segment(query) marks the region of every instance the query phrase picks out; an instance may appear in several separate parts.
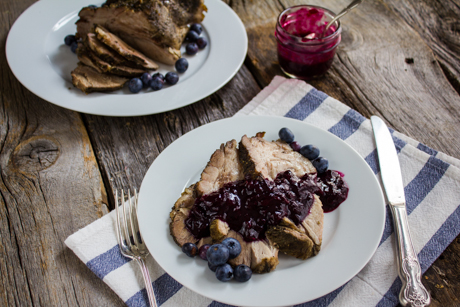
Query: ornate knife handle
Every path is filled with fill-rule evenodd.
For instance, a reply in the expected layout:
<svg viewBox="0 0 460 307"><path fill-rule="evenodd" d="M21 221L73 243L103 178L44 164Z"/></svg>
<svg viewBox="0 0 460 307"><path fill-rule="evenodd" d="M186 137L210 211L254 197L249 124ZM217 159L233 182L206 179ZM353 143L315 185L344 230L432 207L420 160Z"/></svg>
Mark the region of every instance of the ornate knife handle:
<svg viewBox="0 0 460 307"><path fill-rule="evenodd" d="M422 307L430 305L430 297L428 292L423 285L421 281L421 268L417 256L414 251L410 235L405 203L397 205L390 205L394 221L396 238L398 262L398 272L403 284L399 296L399 300L402 306Z"/></svg>

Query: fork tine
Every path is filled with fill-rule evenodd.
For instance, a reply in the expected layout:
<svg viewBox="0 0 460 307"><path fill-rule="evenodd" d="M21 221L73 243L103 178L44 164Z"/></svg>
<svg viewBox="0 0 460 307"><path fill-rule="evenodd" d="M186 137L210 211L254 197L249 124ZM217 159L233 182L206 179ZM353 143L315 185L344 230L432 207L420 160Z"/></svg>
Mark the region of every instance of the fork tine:
<svg viewBox="0 0 460 307"><path fill-rule="evenodd" d="M122 221L120 215L121 214L119 207L119 198L118 191L117 189L115 194L116 203L115 201L116 217L116 229L117 227L116 233L117 239L121 253L125 255L126 247L127 249L125 242L124 235L122 231ZM123 192L122 190L122 196L121 196L123 199Z"/></svg>
<svg viewBox="0 0 460 307"><path fill-rule="evenodd" d="M137 213L136 207L137 201L137 197L136 199L137 193L135 188L134 190L134 194L133 198L130 197L129 200L130 207L129 210L130 214L129 214L131 230L133 238L134 244L137 248L139 244L138 233L137 217L135 216Z"/></svg>
<svg viewBox="0 0 460 307"><path fill-rule="evenodd" d="M129 225L130 219L129 220L130 214L129 212L130 208L126 208L127 206L125 201L124 200L124 193L122 189L122 193L123 199L122 197L123 209L123 227L124 235L126 243L128 249L131 250L133 249L133 245L130 237L130 233L129 229L130 229ZM128 201L130 201L130 192L128 189Z"/></svg>
<svg viewBox="0 0 460 307"><path fill-rule="evenodd" d="M136 226L139 242L139 243L143 249L145 246L144 241L142 237L142 235L139 228L138 220L137 216L138 208L138 196L136 188L134 191L135 195L135 210L136 218L135 220Z"/></svg>

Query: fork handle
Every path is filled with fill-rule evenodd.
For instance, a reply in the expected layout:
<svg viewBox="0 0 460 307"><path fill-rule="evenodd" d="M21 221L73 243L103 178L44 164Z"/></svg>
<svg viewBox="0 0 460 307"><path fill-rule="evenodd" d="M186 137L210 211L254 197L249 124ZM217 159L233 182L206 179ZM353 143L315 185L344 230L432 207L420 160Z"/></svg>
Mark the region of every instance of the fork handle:
<svg viewBox="0 0 460 307"><path fill-rule="evenodd" d="M158 307L155 296L153 288L152 283L148 269L143 258L139 257L135 258L141 269L144 280L145 285L148 296L149 302L151 307Z"/></svg>

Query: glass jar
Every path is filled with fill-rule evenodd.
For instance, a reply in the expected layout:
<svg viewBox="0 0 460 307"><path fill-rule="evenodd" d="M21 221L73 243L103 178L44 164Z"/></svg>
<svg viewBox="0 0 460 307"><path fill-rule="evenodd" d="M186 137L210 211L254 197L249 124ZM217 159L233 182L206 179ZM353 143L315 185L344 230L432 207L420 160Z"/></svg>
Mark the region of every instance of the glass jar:
<svg viewBox="0 0 460 307"><path fill-rule="evenodd" d="M334 22L329 28L324 37L322 37L323 31L327 25L335 16L333 12L321 7L309 5L301 5L288 8L279 15L276 27L275 36L277 40L277 48L279 63L281 68L286 75L293 78L308 80L322 75L331 67L336 49L341 40L341 33L342 29L339 21Z"/></svg>

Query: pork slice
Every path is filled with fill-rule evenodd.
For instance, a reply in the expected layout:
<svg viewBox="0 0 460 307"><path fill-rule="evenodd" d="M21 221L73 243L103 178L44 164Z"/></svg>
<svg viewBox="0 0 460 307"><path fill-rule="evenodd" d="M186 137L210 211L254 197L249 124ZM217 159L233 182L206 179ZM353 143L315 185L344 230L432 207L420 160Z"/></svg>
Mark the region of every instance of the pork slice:
<svg viewBox="0 0 460 307"><path fill-rule="evenodd" d="M202 173L200 181L196 184L196 191L198 197L218 190L227 183L244 179L244 175L242 171L241 165L239 162L237 144L236 140L231 140L226 143L221 145L219 149L214 152Z"/></svg>
<svg viewBox="0 0 460 307"><path fill-rule="evenodd" d="M175 203L171 210L170 215L171 220L173 220L176 213L182 208L188 209L192 208L196 198L195 198L194 194L195 184L192 184L184 190L179 198Z"/></svg>
<svg viewBox="0 0 460 307"><path fill-rule="evenodd" d="M301 232L288 227L278 225L271 227L267 230L266 235L270 242L283 253L290 255L303 260L313 256L314 245L312 241L309 236Z"/></svg>
<svg viewBox="0 0 460 307"><path fill-rule="evenodd" d="M97 71L98 73L102 74L104 73L92 60L88 55L84 54L78 54L77 52L77 56L80 62L85 65L90 67Z"/></svg>
<svg viewBox="0 0 460 307"><path fill-rule="evenodd" d="M133 62L130 62L126 59L110 48L99 40L97 39L96 34L92 33L88 33L86 38L84 41L86 46L98 56L102 60L112 65L116 65L133 66ZM141 67L134 63L134 66Z"/></svg>
<svg viewBox="0 0 460 307"><path fill-rule="evenodd" d="M267 273L273 271L279 263L278 254L278 249L272 244L267 240L260 240L249 243L251 251L251 264L250 266L253 272L258 273Z"/></svg>
<svg viewBox="0 0 460 307"><path fill-rule="evenodd" d="M240 141L239 152L242 165L245 173L250 175L254 178L260 178L274 180L278 173L289 170L300 178L307 173L316 173L316 170L310 161L299 153L293 150L288 143L280 141L268 141L259 136L248 138L245 134Z"/></svg>
<svg viewBox="0 0 460 307"><path fill-rule="evenodd" d="M87 7L82 9L79 14L80 19L77 22L77 35L83 37L94 30L95 25L100 25L123 39L133 47L149 57L155 60L168 64L173 64L180 56L180 47L188 30L187 25L191 23L200 23L204 17L203 12L207 10L202 0L171 0L167 1L159 0L131 1L123 0L112 0L106 2L102 7L95 9Z"/></svg>
<svg viewBox="0 0 460 307"><path fill-rule="evenodd" d="M198 249L202 246L208 244L210 244L211 245L213 241L211 237L203 237L205 238L201 238L198 242L199 243L196 243Z"/></svg>
<svg viewBox="0 0 460 307"><path fill-rule="evenodd" d="M175 203L170 213L170 217L171 221L169 225L170 233L173 238L175 243L182 247L183 244L188 243L197 243L198 240L194 237L192 233L186 228L185 222L195 201L194 190L194 184L185 189L179 198ZM204 243L200 241L203 245Z"/></svg>
<svg viewBox="0 0 460 307"><path fill-rule="evenodd" d="M155 62L143 54L136 50L130 46L119 37L100 26L95 27L95 31L97 38L109 47L116 51L120 55L127 59L127 60L132 61L143 67L147 69L154 70L158 69L160 67Z"/></svg>
<svg viewBox="0 0 460 307"><path fill-rule="evenodd" d="M94 52L90 51L89 50L88 55L88 56L97 67L105 73L128 77L132 78L133 77L139 77L139 76L148 71L145 69L135 68L127 66L121 65L113 65L106 62L97 56Z"/></svg>
<svg viewBox="0 0 460 307"><path fill-rule="evenodd" d="M311 239L314 244L314 249L313 251L315 256L320 250L322 242L322 237L324 222L324 214L319 196L315 195L314 196L315 199L309 214L306 217L301 223L301 225L305 230L306 233Z"/></svg>
<svg viewBox="0 0 460 307"><path fill-rule="evenodd" d="M72 80L73 85L75 86L85 93L96 92L114 91L122 88L129 79L123 77L112 75L99 73L98 71L80 62L77 67L71 72Z"/></svg>
<svg viewBox="0 0 460 307"><path fill-rule="evenodd" d="M219 219L216 219L211 222L210 227L210 234L213 241L214 242L220 242L227 237L228 234L230 229L228 223L225 222Z"/></svg>

